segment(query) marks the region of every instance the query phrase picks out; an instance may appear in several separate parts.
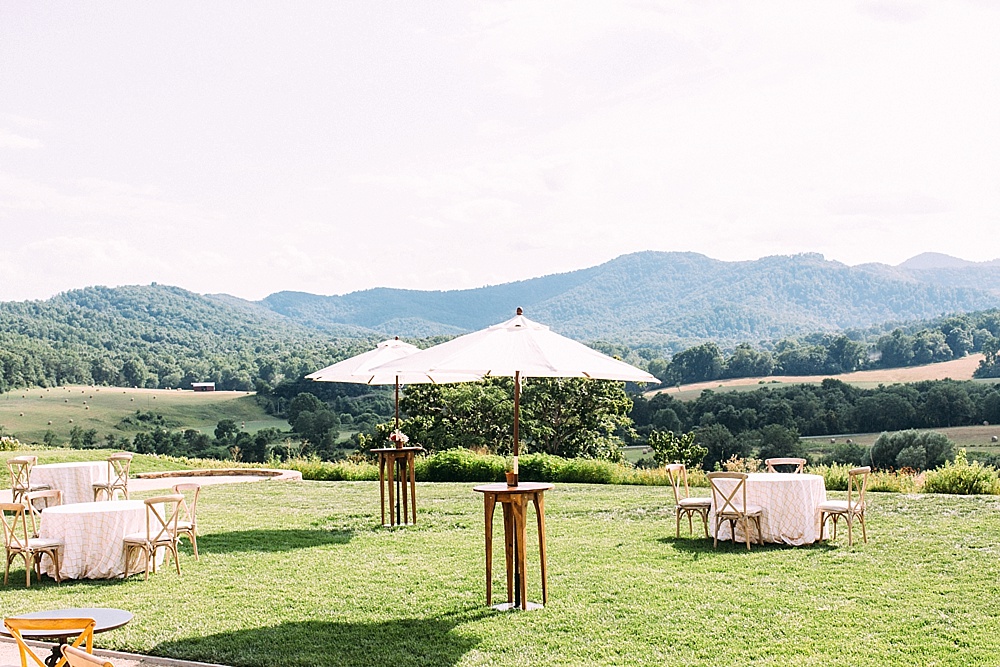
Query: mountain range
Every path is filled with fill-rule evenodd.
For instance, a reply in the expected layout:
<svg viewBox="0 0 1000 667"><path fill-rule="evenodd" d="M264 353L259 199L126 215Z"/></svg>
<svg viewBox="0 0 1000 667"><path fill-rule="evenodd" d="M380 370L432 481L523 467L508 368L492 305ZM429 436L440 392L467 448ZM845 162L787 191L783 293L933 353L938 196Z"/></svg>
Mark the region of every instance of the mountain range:
<svg viewBox="0 0 1000 667"><path fill-rule="evenodd" d="M895 266L876 264L848 266L813 253L732 262L717 260L695 253L649 251L625 255L595 267L506 284L466 290L426 291L378 288L333 297L286 291L273 294L254 304L311 328L334 333L353 326L389 335L420 336L458 334L508 319L519 305L531 319L548 324L561 333L581 340L654 341L755 341L820 331L833 331L932 318L952 313L1000 307L1000 260L976 263L936 253L924 253Z"/></svg>

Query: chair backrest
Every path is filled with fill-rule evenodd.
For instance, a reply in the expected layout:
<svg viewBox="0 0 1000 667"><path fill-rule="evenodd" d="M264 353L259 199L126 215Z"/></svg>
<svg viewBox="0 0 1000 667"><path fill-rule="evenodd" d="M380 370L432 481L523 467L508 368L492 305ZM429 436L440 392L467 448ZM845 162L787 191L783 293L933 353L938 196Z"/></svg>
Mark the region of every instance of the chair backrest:
<svg viewBox="0 0 1000 667"><path fill-rule="evenodd" d="M866 488L871 468L870 466L851 469L848 473L848 495L847 500L849 510L864 509Z"/></svg>
<svg viewBox="0 0 1000 667"><path fill-rule="evenodd" d="M11 477L11 490L27 491L30 487L30 473L32 465L31 460L27 457L16 457L5 462L7 466Z"/></svg>
<svg viewBox="0 0 1000 667"><path fill-rule="evenodd" d="M189 522L193 528L196 524L196 513L197 505L200 493L201 485L196 483L180 483L173 486L174 493L186 496L181 504L180 513L180 520ZM186 494L193 492L192 500L188 504Z"/></svg>
<svg viewBox="0 0 1000 667"><path fill-rule="evenodd" d="M746 499L746 482L748 474L739 472L712 472L707 474L712 492L712 502L716 515L737 514L742 514L747 506ZM728 483L720 486L718 480L737 480L731 487Z"/></svg>
<svg viewBox="0 0 1000 667"><path fill-rule="evenodd" d="M124 452L114 454L108 457L108 485L122 488L127 487L129 474L130 464L133 457L131 453Z"/></svg>
<svg viewBox="0 0 1000 667"><path fill-rule="evenodd" d="M767 472L772 473L781 471L776 470L774 466L795 466L794 473L802 473L807 462L806 459L800 458L770 458L765 460L766 468Z"/></svg>
<svg viewBox="0 0 1000 667"><path fill-rule="evenodd" d="M167 542L172 542L175 538L180 510L180 506L184 499L182 494L173 494L146 499L146 533L147 539L150 543ZM163 504L162 512L157 505Z"/></svg>
<svg viewBox="0 0 1000 667"><path fill-rule="evenodd" d="M24 496L24 501L31 517L32 527L32 534L37 536L41 518L41 513L43 509L50 507L57 506L62 504L62 494L61 490L55 489L50 490L34 491L29 493Z"/></svg>
<svg viewBox="0 0 1000 667"><path fill-rule="evenodd" d="M102 658L91 654L85 651L67 644L62 644L61 649L64 657L67 661L70 667L114 667L113 663Z"/></svg>
<svg viewBox="0 0 1000 667"><path fill-rule="evenodd" d="M0 503L0 523L3 531L4 545L8 552L14 551L19 552L27 550L28 544L28 534L26 518L26 508L24 504L18 503Z"/></svg>
<svg viewBox="0 0 1000 667"><path fill-rule="evenodd" d="M686 466L682 463L674 463L665 465L666 473L674 493L675 503L679 505L681 498L688 498L690 495L686 471ZM683 495L680 493L683 486Z"/></svg>
<svg viewBox="0 0 1000 667"><path fill-rule="evenodd" d="M10 634L16 639L19 648L22 665L27 665L27 655L32 658L38 667L46 667L44 660L38 657L25 642L22 636L22 631L31 633L39 631L49 631L63 633L67 636L78 635L72 643L73 647L85 646L87 653L93 650L93 631L95 624L94 619L86 618L21 618L11 617L4 619L4 623ZM66 663L66 658L62 657L54 667L63 667Z"/></svg>

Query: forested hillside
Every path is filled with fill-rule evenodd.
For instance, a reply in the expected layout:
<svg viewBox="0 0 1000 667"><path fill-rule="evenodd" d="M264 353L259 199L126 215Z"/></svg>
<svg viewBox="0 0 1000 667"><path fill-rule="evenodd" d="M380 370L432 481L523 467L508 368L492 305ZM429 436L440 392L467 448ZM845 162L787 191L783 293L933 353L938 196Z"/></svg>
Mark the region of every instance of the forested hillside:
<svg viewBox="0 0 1000 667"><path fill-rule="evenodd" d="M479 289L439 292L375 289L335 297L285 292L269 296L260 304L301 323L323 328L344 324L409 335L449 334L481 328L510 317L517 306L523 306L527 315L579 340L600 339L631 343L650 343L676 351L698 341L736 342L778 339L789 336L933 318L952 313L980 310L1000 306L1000 268L980 263L957 268L912 268L869 265L850 267L815 254L770 257L744 262L724 262L693 253L643 252L624 256L590 269Z"/></svg>
<svg viewBox="0 0 1000 667"><path fill-rule="evenodd" d="M45 301L0 303L0 390L28 385L99 384L170 388L190 386L191 382L214 381L220 389L253 390L258 380L273 384L286 377L294 379L375 344L377 335L354 328L340 330L351 337L334 338L303 326L257 306L201 296L179 288L155 285L113 288L93 287L64 293Z"/></svg>

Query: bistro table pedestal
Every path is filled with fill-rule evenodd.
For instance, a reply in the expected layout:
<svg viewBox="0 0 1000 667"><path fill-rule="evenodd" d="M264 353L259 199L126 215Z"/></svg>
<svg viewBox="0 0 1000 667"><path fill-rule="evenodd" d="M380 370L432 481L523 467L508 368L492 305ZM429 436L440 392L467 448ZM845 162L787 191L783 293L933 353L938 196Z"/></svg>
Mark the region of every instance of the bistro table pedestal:
<svg viewBox="0 0 1000 667"><path fill-rule="evenodd" d="M528 610L542 608L537 604L526 601L526 509L529 502L534 502L536 515L539 547L543 604L547 603L547 571L543 493L555 487L551 483L541 483L523 482L516 486L509 486L503 483L473 487L475 491L484 495L485 519L486 587L487 606L492 606L492 575L493 519L496 502L501 502L503 512L505 557L507 581L507 602L493 607L502 611L514 609Z"/></svg>
<svg viewBox="0 0 1000 667"><path fill-rule="evenodd" d="M386 481L388 483L389 526L416 523L415 453L424 451L423 447L415 446L372 449L371 451L379 455L379 468L381 519L382 526L386 526ZM409 495L407 491L407 481L409 485Z"/></svg>

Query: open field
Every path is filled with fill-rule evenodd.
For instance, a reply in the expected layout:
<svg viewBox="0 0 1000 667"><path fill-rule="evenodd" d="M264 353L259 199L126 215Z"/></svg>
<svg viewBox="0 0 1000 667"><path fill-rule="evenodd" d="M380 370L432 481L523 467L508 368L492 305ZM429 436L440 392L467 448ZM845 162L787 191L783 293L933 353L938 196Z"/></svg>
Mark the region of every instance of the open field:
<svg viewBox="0 0 1000 667"><path fill-rule="evenodd" d="M926 429L916 429L942 433L954 442L958 448L964 448L968 451L995 452L1000 452L1000 444L991 441L993 436L1000 438L1000 425L987 425L983 425ZM833 447L832 438L838 442L844 442L849 438L855 443L869 448L881 434L877 433L868 433L831 436L818 436L802 438L809 447L811 452L818 453L829 451Z"/></svg>
<svg viewBox="0 0 1000 667"><path fill-rule="evenodd" d="M969 380L983 358L983 354L973 354L958 360L905 368L869 370L837 375L803 376L775 376L748 378L738 378L689 384L671 388L654 390L644 394L648 399L659 393L667 393L682 400L695 400L706 388L715 391L752 390L765 386L778 386L792 384L818 384L828 377L864 388L874 388L881 384L906 383L940 379ZM996 382L997 378L983 381Z"/></svg>
<svg viewBox="0 0 1000 667"><path fill-rule="evenodd" d="M550 600L544 611L499 614L484 607L482 499L466 484L419 484L419 524L395 531L377 526L378 486L363 482L262 483L205 487L199 507L201 561L194 561L185 542L181 576L166 568L148 580L43 582L25 590L22 570L16 569L0 600L0 613L7 615L54 607L107 606L126 608L137 616L127 627L97 637L99 647L242 666L303 665L733 665L994 665L1000 646L1000 502L996 497L871 494L869 542L848 548L846 540L810 547L755 546L752 552L726 542L715 551L707 539L674 538L672 506L666 488L560 485L546 494ZM540 598L533 520L529 515L529 599ZM499 566L494 590L503 590Z"/></svg>
<svg viewBox="0 0 1000 667"><path fill-rule="evenodd" d="M16 390L0 395L0 423L8 434L13 434L24 442L41 442L46 431L51 430L63 441L68 440L71 429L76 425L84 429L96 429L101 437L110 431L118 435L132 435L136 429L126 430L116 428L123 418L139 411L156 413L163 416L170 428L190 428L211 434L220 419L233 419L251 433L266 427L288 429L288 423L265 413L248 392L196 392L185 390L142 389L106 387L68 386L44 389Z"/></svg>

